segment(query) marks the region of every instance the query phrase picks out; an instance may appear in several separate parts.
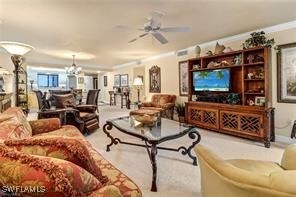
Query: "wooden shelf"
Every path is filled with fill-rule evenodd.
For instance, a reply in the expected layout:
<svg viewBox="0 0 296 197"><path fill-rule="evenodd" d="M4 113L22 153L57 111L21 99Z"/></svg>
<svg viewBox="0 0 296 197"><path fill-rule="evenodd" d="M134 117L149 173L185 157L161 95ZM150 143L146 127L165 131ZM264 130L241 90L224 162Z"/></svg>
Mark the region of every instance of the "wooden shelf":
<svg viewBox="0 0 296 197"><path fill-rule="evenodd" d="M245 52L255 51L260 50L262 50L266 47L262 46L260 47L255 47L247 49L242 50Z"/></svg>
<svg viewBox="0 0 296 197"><path fill-rule="evenodd" d="M222 57L234 55L238 55L242 53L242 50L238 50L240 51L233 51L219 54L207 56L201 57L204 59L206 59L218 57Z"/></svg>
<svg viewBox="0 0 296 197"><path fill-rule="evenodd" d="M264 62L255 62L257 63L253 63L243 64L243 66L256 66L260 65L264 66Z"/></svg>
<svg viewBox="0 0 296 197"><path fill-rule="evenodd" d="M192 71L200 71L209 70L213 70L227 68L235 68L243 66L241 65L232 65L228 66L225 66L221 67L223 66L220 67L206 68L192 69L188 71L194 72Z"/></svg>
<svg viewBox="0 0 296 197"><path fill-rule="evenodd" d="M265 94L266 93L254 92L246 92L243 94L248 95L260 95L264 96Z"/></svg>
<svg viewBox="0 0 296 197"><path fill-rule="evenodd" d="M243 79L246 81L264 81L266 79Z"/></svg>

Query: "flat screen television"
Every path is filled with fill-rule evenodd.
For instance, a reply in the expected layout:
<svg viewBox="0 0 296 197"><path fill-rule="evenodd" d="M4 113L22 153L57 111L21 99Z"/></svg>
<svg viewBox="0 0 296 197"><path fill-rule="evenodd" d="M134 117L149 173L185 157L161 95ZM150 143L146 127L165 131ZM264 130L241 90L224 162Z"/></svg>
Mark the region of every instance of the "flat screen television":
<svg viewBox="0 0 296 197"><path fill-rule="evenodd" d="M228 92L230 89L230 70L228 69L217 69L213 70L195 71L193 73L193 84L194 90L200 92L204 91L221 92Z"/></svg>

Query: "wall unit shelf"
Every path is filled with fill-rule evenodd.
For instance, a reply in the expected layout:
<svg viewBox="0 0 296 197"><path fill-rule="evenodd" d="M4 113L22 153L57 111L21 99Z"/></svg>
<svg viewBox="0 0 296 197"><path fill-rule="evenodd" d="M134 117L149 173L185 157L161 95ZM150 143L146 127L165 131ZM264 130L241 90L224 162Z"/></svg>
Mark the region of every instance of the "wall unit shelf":
<svg viewBox="0 0 296 197"><path fill-rule="evenodd" d="M269 86L271 74L270 63L270 49L265 47L256 48L234 51L217 55L203 57L190 59L188 61L189 88L188 101L186 104L186 120L191 124L204 128L215 131L264 142L265 147L270 147L270 141L274 141L274 108L270 107L270 98L271 94ZM198 79L194 82L195 71L211 71L224 68L229 69L230 81L229 86L229 92L195 91L194 84L198 83ZM235 95L239 98L239 102L234 105L229 103L228 95Z"/></svg>

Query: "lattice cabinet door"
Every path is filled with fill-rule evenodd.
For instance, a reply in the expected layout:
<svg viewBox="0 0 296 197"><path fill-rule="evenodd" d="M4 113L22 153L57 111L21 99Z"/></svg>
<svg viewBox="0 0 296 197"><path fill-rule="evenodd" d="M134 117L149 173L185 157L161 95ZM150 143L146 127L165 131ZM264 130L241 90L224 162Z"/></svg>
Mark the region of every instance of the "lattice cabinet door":
<svg viewBox="0 0 296 197"><path fill-rule="evenodd" d="M188 110L188 119L189 123L191 123L201 125L212 128L218 129L219 127L219 117L218 110L209 109L193 107L189 107Z"/></svg>
<svg viewBox="0 0 296 197"><path fill-rule="evenodd" d="M235 112L231 111L222 111L221 109L220 114L220 129L226 130L227 131L238 132L243 133L249 135L262 137L263 133L263 115L258 114L242 113Z"/></svg>

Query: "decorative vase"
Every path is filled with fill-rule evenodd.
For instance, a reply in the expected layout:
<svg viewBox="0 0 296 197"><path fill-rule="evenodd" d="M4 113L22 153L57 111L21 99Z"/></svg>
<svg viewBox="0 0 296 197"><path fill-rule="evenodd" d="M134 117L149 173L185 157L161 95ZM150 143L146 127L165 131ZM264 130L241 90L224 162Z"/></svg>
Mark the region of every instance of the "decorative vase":
<svg viewBox="0 0 296 197"><path fill-rule="evenodd" d="M200 46L196 45L195 50L196 58L200 57L201 51L201 50Z"/></svg>

